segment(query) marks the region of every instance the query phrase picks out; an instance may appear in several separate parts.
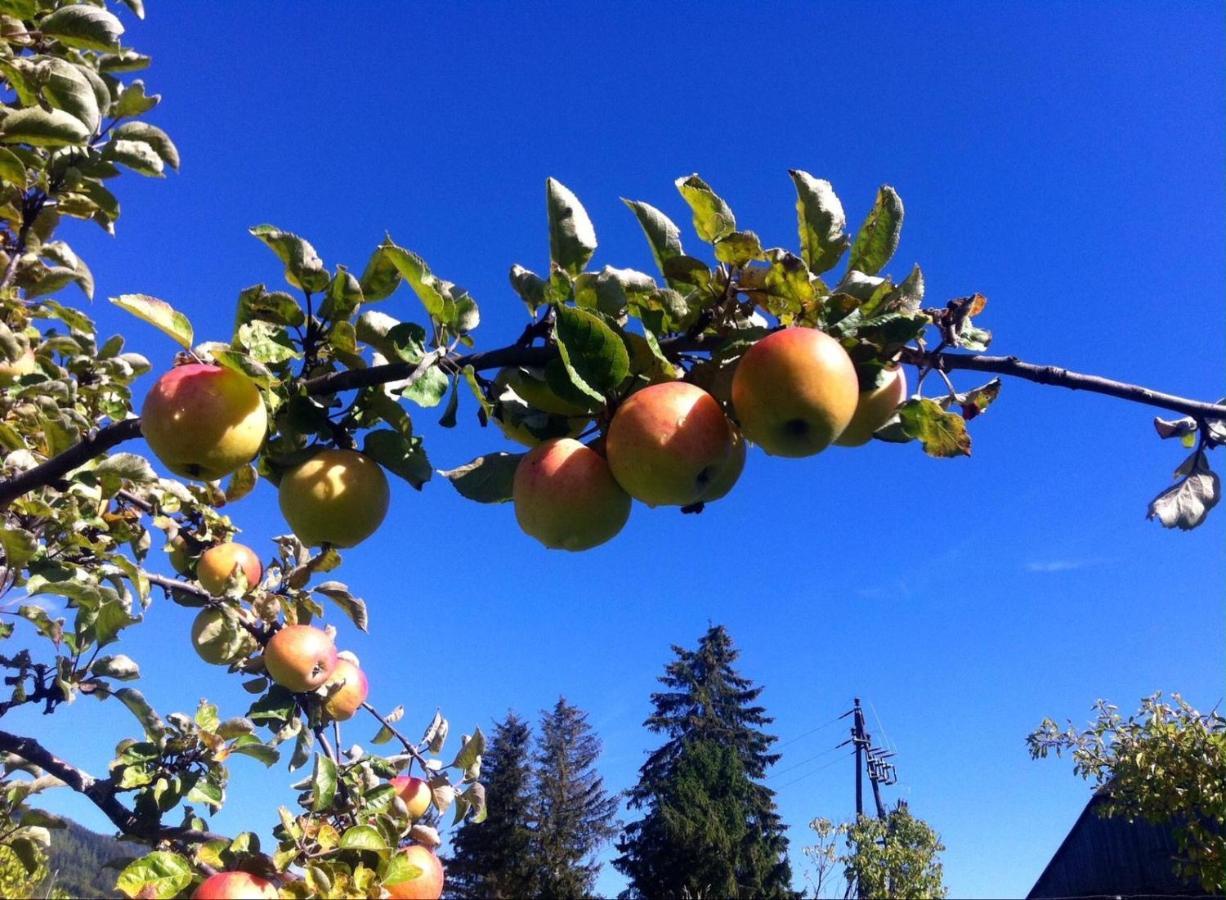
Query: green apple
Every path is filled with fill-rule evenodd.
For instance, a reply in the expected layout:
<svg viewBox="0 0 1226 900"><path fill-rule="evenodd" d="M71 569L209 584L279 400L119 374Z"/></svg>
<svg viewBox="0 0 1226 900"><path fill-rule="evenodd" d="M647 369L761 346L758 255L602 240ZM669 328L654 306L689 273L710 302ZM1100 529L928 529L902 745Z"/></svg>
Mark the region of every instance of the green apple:
<svg viewBox="0 0 1226 900"><path fill-rule="evenodd" d="M344 449L328 449L321 451L283 476L279 488L280 508L291 529L306 545L330 544L342 548L353 547L373 534L381 524L388 510L390 492L386 477L378 463L356 451Z"/></svg>

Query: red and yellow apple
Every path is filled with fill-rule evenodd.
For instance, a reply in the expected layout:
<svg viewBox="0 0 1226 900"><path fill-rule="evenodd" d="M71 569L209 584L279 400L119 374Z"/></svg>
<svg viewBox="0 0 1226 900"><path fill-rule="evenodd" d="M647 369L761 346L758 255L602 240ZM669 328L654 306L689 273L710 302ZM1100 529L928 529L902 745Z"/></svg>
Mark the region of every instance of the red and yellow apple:
<svg viewBox="0 0 1226 900"><path fill-rule="evenodd" d="M900 367L883 373L883 383L879 386L859 394L856 410L851 421L834 443L840 446L859 446L868 442L875 431L882 427L894 414L907 395L907 385L904 370Z"/></svg>
<svg viewBox="0 0 1226 900"><path fill-rule="evenodd" d="M189 364L174 368L160 377L145 399L141 414L141 430L148 444L160 461L176 475L204 481L216 480L238 469L256 456L266 436L267 418L264 402L255 384L243 374L228 368L205 364Z"/></svg>
<svg viewBox="0 0 1226 900"><path fill-rule="evenodd" d="M416 821L423 817L429 808L432 801L432 792L427 782L415 777L401 774L390 779L390 783L396 791L397 795L405 802L411 818Z"/></svg>
<svg viewBox="0 0 1226 900"><path fill-rule="evenodd" d="M742 473L746 462L747 444L739 430L734 427L732 448L726 461L712 476L705 490L699 500L703 502L710 502L721 499L732 490Z"/></svg>
<svg viewBox="0 0 1226 900"><path fill-rule="evenodd" d="M805 327L789 327L771 334L757 342L744 354L736 368L732 385L733 406L745 437L773 456L800 457L813 455L828 447L847 427L855 413L859 395L857 376L849 356L835 339L816 329Z"/></svg>
<svg viewBox="0 0 1226 900"><path fill-rule="evenodd" d="M197 653L205 662L216 665L226 665L249 656L258 648L255 638L239 623L229 618L218 608L208 606L198 614L191 628L192 643Z"/></svg>
<svg viewBox="0 0 1226 900"><path fill-rule="evenodd" d="M245 545L233 542L227 542L211 547L203 552L198 559L196 569L197 581L213 596L222 596L225 592L227 583L237 568L242 570L249 590L259 583L262 573L262 565L256 553Z"/></svg>
<svg viewBox="0 0 1226 900"><path fill-rule="evenodd" d="M275 900L279 896L277 888L267 880L243 871L217 873L205 879L192 894L192 900Z"/></svg>
<svg viewBox="0 0 1226 900"><path fill-rule="evenodd" d="M424 846L413 844L400 851L410 863L421 871L416 877L398 883L385 885L388 896L394 900L439 900L442 894L444 882L444 870L436 855Z"/></svg>
<svg viewBox="0 0 1226 900"><path fill-rule="evenodd" d="M336 666L338 657L334 642L327 632L309 625L286 625L276 632L265 646L263 656L265 668L269 676L278 684L295 693L313 691L326 682Z"/></svg>
<svg viewBox="0 0 1226 900"><path fill-rule="evenodd" d="M338 654L336 665L324 685L324 690L328 692L323 704L324 711L332 720L343 721L350 719L366 700L369 692L369 686L367 676L359 667L357 659L346 650Z"/></svg>
<svg viewBox="0 0 1226 900"><path fill-rule="evenodd" d="M514 476L512 491L516 517L522 530L549 548L577 551L591 548L610 540L623 528L630 514L631 499L615 480L604 457L571 437L548 441L528 452L519 463Z"/></svg>
<svg viewBox="0 0 1226 900"><path fill-rule="evenodd" d="M279 488L279 500L281 511L294 533L307 545L330 544L342 548L353 547L373 534L382 522L388 510L390 492L387 479L378 463L363 454L347 449L325 449L283 476Z"/></svg>
<svg viewBox="0 0 1226 900"><path fill-rule="evenodd" d="M670 381L649 386L634 393L618 407L606 434L606 450L610 470L618 483L631 496L649 505L688 505L701 500L718 474L723 473L733 451L734 429L717 401L708 393L695 385L679 381Z"/></svg>

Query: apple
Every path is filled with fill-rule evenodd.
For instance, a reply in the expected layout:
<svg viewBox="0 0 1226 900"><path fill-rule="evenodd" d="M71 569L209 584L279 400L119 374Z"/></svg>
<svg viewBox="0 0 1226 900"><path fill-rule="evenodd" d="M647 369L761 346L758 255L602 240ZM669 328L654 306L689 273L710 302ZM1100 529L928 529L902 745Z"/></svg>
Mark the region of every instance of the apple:
<svg viewBox="0 0 1226 900"><path fill-rule="evenodd" d="M737 482L743 471L746 460L747 444L739 430L734 427L732 449L726 461L712 476L705 491L699 499L703 502L711 502L722 498L730 492Z"/></svg>
<svg viewBox="0 0 1226 900"><path fill-rule="evenodd" d="M323 630L307 625L286 625L276 632L265 646L263 657L267 673L277 683L295 693L313 691L326 682L336 666L338 658L333 639Z"/></svg>
<svg viewBox="0 0 1226 900"><path fill-rule="evenodd" d="M512 493L517 521L523 531L549 548L576 551L592 548L609 540L623 528L630 514L631 499L615 480L604 457L579 441L569 438L549 440L528 452L519 463L514 476Z"/></svg>
<svg viewBox="0 0 1226 900"><path fill-rule="evenodd" d="M214 607L207 607L198 614L191 628L192 643L198 655L206 662L216 665L228 664L251 655L257 648L255 638L239 624L228 620L222 611Z"/></svg>
<svg viewBox="0 0 1226 900"><path fill-rule="evenodd" d="M22 353L14 359L0 361L0 387L6 387L15 384L21 377L33 373L37 367L36 358L31 348L26 347Z"/></svg>
<svg viewBox="0 0 1226 900"><path fill-rule="evenodd" d="M810 456L824 450L843 432L854 416L859 396L858 381L853 363L839 342L815 328L789 327L773 333L757 342L742 357L733 376L732 391L733 405L745 438L763 448L768 454L786 457Z"/></svg>
<svg viewBox="0 0 1226 900"><path fill-rule="evenodd" d="M262 573L262 565L257 555L248 546L230 541L211 547L203 552L198 559L196 568L197 580L213 596L222 596L225 592L228 581L236 568L241 568L249 590L259 583Z"/></svg>
<svg viewBox="0 0 1226 900"><path fill-rule="evenodd" d="M220 872L205 879L192 894L192 900L266 900L275 900L279 895L276 887L267 880L243 871Z"/></svg>
<svg viewBox="0 0 1226 900"><path fill-rule="evenodd" d="M181 535L177 535L166 543L166 551L172 568L181 575L192 576L195 559L193 555L193 546Z"/></svg>
<svg viewBox="0 0 1226 900"><path fill-rule="evenodd" d="M432 792L427 782L422 779L406 775L402 775L391 778L390 783L407 806L411 818L416 821L423 817L429 808L432 801Z"/></svg>
<svg viewBox="0 0 1226 900"><path fill-rule="evenodd" d="M179 366L162 375L146 397L141 414L141 429L147 443L162 463L175 474L188 478L206 481L216 480L238 469L255 457L263 443L267 430L267 415L259 390L251 380L239 372L219 366L198 363Z"/></svg>
<svg viewBox="0 0 1226 900"><path fill-rule="evenodd" d="M886 372L884 384L859 394L856 410L850 423L834 443L840 446L860 446L868 442L874 433L890 419L907 396L907 385L904 370L900 367Z"/></svg>
<svg viewBox="0 0 1226 900"><path fill-rule="evenodd" d="M634 393L618 407L607 432L606 449L610 470L621 487L633 497L649 505L688 505L701 500L717 474L722 472L732 452L734 429L717 401L708 393L695 385L678 380L648 386Z"/></svg>
<svg viewBox="0 0 1226 900"><path fill-rule="evenodd" d="M333 720L344 721L350 719L366 700L369 690L368 680L353 654L346 651L339 654L336 665L324 685L324 690L330 691L323 703L324 712Z"/></svg>
<svg viewBox="0 0 1226 900"><path fill-rule="evenodd" d="M390 490L387 479L378 463L363 454L347 449L327 449L321 451L282 477L279 489L279 500L281 511L294 533L307 545L329 544L343 548L353 547L373 534L382 522L388 510Z"/></svg>
<svg viewBox="0 0 1226 900"><path fill-rule="evenodd" d="M442 894L444 882L444 870L436 855L424 846L413 844L400 851L407 859L409 863L421 870L419 876L398 883L385 885L388 896L394 900L438 900Z"/></svg>

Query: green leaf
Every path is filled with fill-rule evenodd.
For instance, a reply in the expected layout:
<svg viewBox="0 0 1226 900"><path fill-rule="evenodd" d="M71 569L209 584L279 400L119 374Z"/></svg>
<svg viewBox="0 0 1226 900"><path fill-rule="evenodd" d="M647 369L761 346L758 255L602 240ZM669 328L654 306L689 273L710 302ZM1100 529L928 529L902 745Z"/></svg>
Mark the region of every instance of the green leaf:
<svg viewBox="0 0 1226 900"><path fill-rule="evenodd" d="M898 247L904 214L903 203L894 188L884 184L879 190L873 207L861 228L852 247L848 265L850 270L857 270L869 275L875 275L886 265Z"/></svg>
<svg viewBox="0 0 1226 900"><path fill-rule="evenodd" d="M419 437L406 437L400 432L386 429L369 432L365 437L362 452L376 461L393 473L407 481L418 491L431 478L432 470Z"/></svg>
<svg viewBox="0 0 1226 900"><path fill-rule="evenodd" d="M326 756L317 753L315 757L315 765L311 779L312 797L311 810L317 813L325 811L331 807L337 790L338 776L336 764Z"/></svg>
<svg viewBox="0 0 1226 900"><path fill-rule="evenodd" d="M341 850L360 850L384 853L390 849L384 837L375 827L368 825L357 825L348 829L342 834L339 845Z"/></svg>
<svg viewBox="0 0 1226 900"><path fill-rule="evenodd" d="M383 244L373 253L360 279L360 285L365 302L379 301L391 295L401 282L401 276L398 269L383 251Z"/></svg>
<svg viewBox="0 0 1226 900"><path fill-rule="evenodd" d="M675 185L693 212L693 224L700 238L709 243L713 243L736 230L736 220L730 208L696 173L689 176L677 179Z"/></svg>
<svg viewBox="0 0 1226 900"><path fill-rule="evenodd" d="M597 240L593 225L586 211L576 196L563 184L552 178L547 178L547 208L550 242L550 253L552 263L573 276L582 272L597 248Z"/></svg>
<svg viewBox="0 0 1226 900"><path fill-rule="evenodd" d="M170 900L186 889L193 880L193 871L187 860L180 855L166 851L154 851L129 863L118 876L116 887L127 897L155 898L159 900Z"/></svg>
<svg viewBox="0 0 1226 900"><path fill-rule="evenodd" d="M295 234L283 231L271 225L258 225L250 228L249 232L273 250L285 267L285 277L290 284L308 292L322 291L329 285L330 277L313 246L303 238Z"/></svg>
<svg viewBox="0 0 1226 900"><path fill-rule="evenodd" d="M619 335L596 314L572 307L558 306L556 310L555 335L566 371L577 388L593 399L603 402L605 393L615 391L629 374L629 353Z"/></svg>
<svg viewBox="0 0 1226 900"><path fill-rule="evenodd" d="M332 601L347 615L357 628L364 632L368 630L369 619L365 602L352 594L344 584L334 581L329 581L320 584L313 588L314 592L323 595Z"/></svg>
<svg viewBox="0 0 1226 900"><path fill-rule="evenodd" d="M381 249L386 258L409 284L422 303L431 319L447 324L453 320L455 312L453 304L444 289L443 282L432 274L427 264L420 257L408 250L389 242L383 245Z"/></svg>
<svg viewBox="0 0 1226 900"><path fill-rule="evenodd" d="M58 109L47 111L37 106L11 111L0 123L0 143L11 144L25 144L42 147L58 147L84 144L93 132L79 119L70 113Z"/></svg>
<svg viewBox="0 0 1226 900"><path fill-rule="evenodd" d="M664 213L647 203L640 201L633 201L622 197L622 202L628 206L635 215L651 247L654 260L663 273L665 260L684 254L679 228Z"/></svg>
<svg viewBox="0 0 1226 900"><path fill-rule="evenodd" d="M246 496L255 488L258 478L257 471L253 465L248 464L235 471L226 486L224 493L226 502L234 502Z"/></svg>
<svg viewBox="0 0 1226 900"><path fill-rule="evenodd" d="M546 303L546 282L536 274L519 265L513 265L510 270L509 276L512 287L529 308L530 313L535 314L537 308Z"/></svg>
<svg viewBox="0 0 1226 900"><path fill-rule="evenodd" d="M235 740L231 747L231 753L244 755L253 758L270 767L279 760L280 752L274 747L269 746L261 741L254 735L242 735Z"/></svg>
<svg viewBox="0 0 1226 900"><path fill-rule="evenodd" d="M946 458L970 454L971 442L963 418L955 413L947 412L931 399L910 399L901 406L898 413L904 433L921 441L925 452L932 457Z"/></svg>
<svg viewBox="0 0 1226 900"><path fill-rule="evenodd" d="M402 392L402 396L425 408L432 408L438 405L446 394L450 383L448 376L437 366L430 366L410 385Z"/></svg>
<svg viewBox="0 0 1226 900"><path fill-rule="evenodd" d="M474 729L473 735L462 742L462 746L450 767L462 770L466 770L473 766L484 753L486 744L484 735L479 726Z"/></svg>
<svg viewBox="0 0 1226 900"><path fill-rule="evenodd" d="M17 154L6 148L0 148L0 181L23 188L27 182L26 165Z"/></svg>
<svg viewBox="0 0 1226 900"><path fill-rule="evenodd" d="M124 681L137 679L141 676L138 664L125 655L118 654L113 656L104 656L97 659L90 667L91 674L102 677L106 677Z"/></svg>
<svg viewBox="0 0 1226 900"><path fill-rule="evenodd" d="M108 457L98 464L91 473L98 481L106 496L112 496L126 484L143 485L157 482L158 476L146 458L133 453L119 453Z"/></svg>
<svg viewBox="0 0 1226 900"><path fill-rule="evenodd" d="M18 527L6 525L0 528L0 545L3 549L4 555L3 565L12 570L23 568L34 556L38 549L38 542L34 534Z"/></svg>
<svg viewBox="0 0 1226 900"><path fill-rule="evenodd" d="M100 116L98 99L91 82L82 69L64 60L52 59L43 64L42 97L52 106L70 113L82 122L92 135L99 128Z"/></svg>
<svg viewBox="0 0 1226 900"><path fill-rule="evenodd" d="M714 247L716 259L734 266L743 266L752 261L765 259L762 246L758 237L753 231L733 232L719 239Z"/></svg>
<svg viewBox="0 0 1226 900"><path fill-rule="evenodd" d="M385 886L399 884L420 878L424 874L422 868L410 862L404 853L394 853L388 858L382 875L382 882Z"/></svg>
<svg viewBox="0 0 1226 900"><path fill-rule="evenodd" d="M113 138L131 141L138 141L149 145L164 164L176 170L180 168L180 156L176 146L165 131L151 124L140 121L131 121L120 124L112 133Z"/></svg>
<svg viewBox="0 0 1226 900"><path fill-rule="evenodd" d="M145 699L139 691L133 688L122 688L113 695L122 702L136 717L141 723L148 737L153 740L157 740L166 730L165 724Z"/></svg>
<svg viewBox="0 0 1226 900"><path fill-rule="evenodd" d="M124 118L138 116L154 108L162 100L160 95L146 95L144 82L138 79L124 88L111 110L111 115L116 118Z"/></svg>
<svg viewBox="0 0 1226 900"><path fill-rule="evenodd" d="M237 327L255 320L262 320L285 326L302 326L305 322L305 314L296 298L283 291L268 291L262 283L243 289L239 294L235 326Z"/></svg>
<svg viewBox="0 0 1226 900"><path fill-rule="evenodd" d="M811 272L819 274L834 267L851 243L846 231L846 217L842 206L830 182L815 178L802 170L790 170L797 193L797 209L801 254Z"/></svg>
<svg viewBox="0 0 1226 900"><path fill-rule="evenodd" d="M359 280L343 266L338 266L337 271L329 284L325 299L320 309L320 314L323 318L335 322L347 321L365 299Z"/></svg>
<svg viewBox="0 0 1226 900"><path fill-rule="evenodd" d="M84 4L76 4L62 7L41 21L38 28L43 34L54 38L67 46L81 49L108 50L113 48L124 31L124 27L117 17L103 8Z"/></svg>
<svg viewBox="0 0 1226 900"><path fill-rule="evenodd" d="M465 465L449 470L440 470L439 474L448 479L454 488L465 498L483 503L503 503L511 500L514 475L520 461L526 454L499 452L478 457Z"/></svg>
<svg viewBox="0 0 1226 900"><path fill-rule="evenodd" d="M110 298L110 302L154 326L168 335L186 349L190 350L193 343L194 331L188 318L165 301L143 294L126 294Z"/></svg>

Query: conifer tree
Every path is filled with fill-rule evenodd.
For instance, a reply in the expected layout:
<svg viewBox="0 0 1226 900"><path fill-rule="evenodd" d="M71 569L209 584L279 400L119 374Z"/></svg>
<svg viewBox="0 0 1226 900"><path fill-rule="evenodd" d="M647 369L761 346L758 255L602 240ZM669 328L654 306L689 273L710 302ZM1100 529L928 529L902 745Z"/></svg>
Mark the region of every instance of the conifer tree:
<svg viewBox="0 0 1226 900"><path fill-rule="evenodd" d="M495 727L483 761L483 780L487 790L487 818L479 824L466 820L453 839L453 854L446 867L448 895L458 898L519 898L533 892L532 839L531 823L532 787L531 731L528 723L511 711Z"/></svg>
<svg viewBox="0 0 1226 900"><path fill-rule="evenodd" d="M533 895L546 898L569 898L591 896L599 869L594 853L616 833L615 819L619 800L605 790L603 780L594 767L602 746L588 723L586 713L560 697L552 710L543 714L537 742L534 805L534 836L531 859L534 872Z"/></svg>
<svg viewBox="0 0 1226 900"><path fill-rule="evenodd" d="M761 730L773 721L756 702L762 689L739 675L733 666L739 654L723 626L711 626L694 651L674 645L675 659L668 664L660 680L667 690L652 694L654 711L645 724L652 731L666 736L666 742L651 754L641 768L639 781L629 794L631 808L643 810L643 818L627 826L618 843L619 856L613 864L631 880L624 897L635 898L678 897L698 893L748 897L791 897L785 830L774 805L774 792L761 783L779 756L769 751L776 738ZM699 803L703 810L691 822L677 809L678 797ZM678 883L674 876L688 868L707 880L708 884ZM731 759L720 759L711 746L726 748ZM695 841L694 834L706 828L703 841Z"/></svg>

